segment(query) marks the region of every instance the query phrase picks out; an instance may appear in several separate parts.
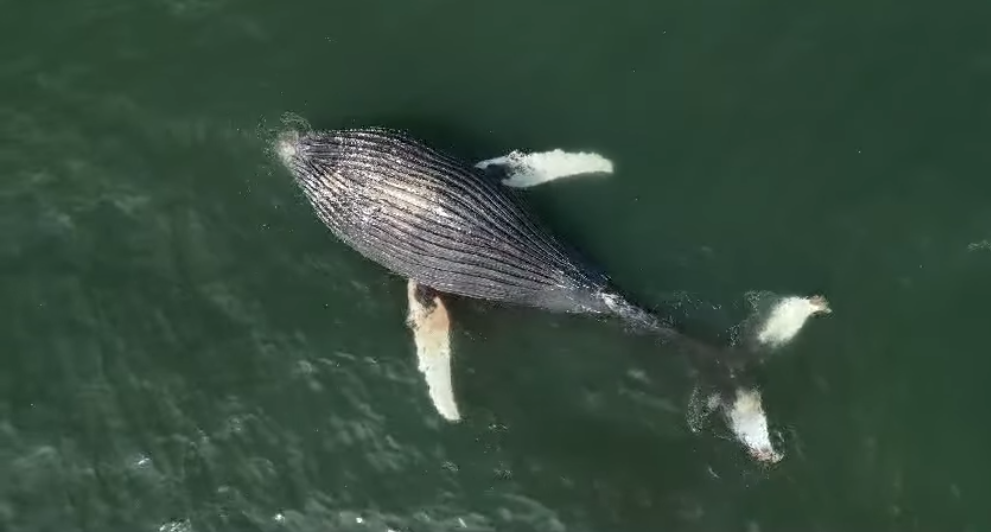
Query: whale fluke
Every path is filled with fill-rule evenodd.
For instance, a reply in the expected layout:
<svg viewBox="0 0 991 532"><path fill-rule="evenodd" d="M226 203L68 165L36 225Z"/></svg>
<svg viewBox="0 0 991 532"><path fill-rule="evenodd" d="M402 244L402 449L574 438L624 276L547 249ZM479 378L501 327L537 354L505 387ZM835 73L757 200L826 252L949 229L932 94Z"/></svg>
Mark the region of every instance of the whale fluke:
<svg viewBox="0 0 991 532"><path fill-rule="evenodd" d="M429 384L439 410L446 417L460 417L450 389L450 359L449 332L434 335L428 331L449 330L449 319L440 294L447 294L559 312L595 314L615 317L632 328L678 346L725 398L734 397L738 381L733 369L748 358L732 348L715 346L690 337L626 298L605 273L557 238L531 214L518 190L503 184L471 164L433 148L398 130L371 127L345 130L286 132L277 140L276 151L318 217L337 238L367 258L408 281L411 312L430 325L414 328L414 339L433 346L420 352L421 370L442 385ZM517 164L508 159L501 164Z"/></svg>

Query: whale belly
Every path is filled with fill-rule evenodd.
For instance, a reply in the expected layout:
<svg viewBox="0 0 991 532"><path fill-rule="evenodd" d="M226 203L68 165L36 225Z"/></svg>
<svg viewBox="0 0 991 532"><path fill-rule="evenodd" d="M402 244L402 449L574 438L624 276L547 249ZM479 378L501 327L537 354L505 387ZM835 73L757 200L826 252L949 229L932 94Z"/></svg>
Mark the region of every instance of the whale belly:
<svg viewBox="0 0 991 532"><path fill-rule="evenodd" d="M601 296L609 283L606 276L590 266L543 228L526 210L516 192L484 176L480 171L397 131L376 128L286 134L279 142L279 154L321 221L342 241L364 256L399 275L439 291L462 296L569 312L605 312L609 311Z"/></svg>

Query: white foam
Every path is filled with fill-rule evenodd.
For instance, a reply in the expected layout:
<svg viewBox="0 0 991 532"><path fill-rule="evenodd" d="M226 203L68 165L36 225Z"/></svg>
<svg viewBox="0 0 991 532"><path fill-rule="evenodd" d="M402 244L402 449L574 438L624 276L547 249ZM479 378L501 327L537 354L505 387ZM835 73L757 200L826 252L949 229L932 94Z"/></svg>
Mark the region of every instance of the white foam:
<svg viewBox="0 0 991 532"><path fill-rule="evenodd" d="M288 165L292 158L296 155L299 136L296 131L289 130L282 133L278 136L275 144L276 152L279 158L284 164Z"/></svg>
<svg viewBox="0 0 991 532"><path fill-rule="evenodd" d="M508 177L502 183L515 188L527 188L562 178L580 175L600 173L610 174L614 171L612 161L594 152L567 152L559 149L549 151L528 153L515 151L503 156L485 160L474 165L481 170L492 166L504 166Z"/></svg>
<svg viewBox="0 0 991 532"><path fill-rule="evenodd" d="M174 520L163 524L158 527L159 532L190 532L192 529L191 522L187 519L182 520Z"/></svg>
<svg viewBox="0 0 991 532"><path fill-rule="evenodd" d="M789 296L783 298L775 304L768 316L762 324L757 334L757 339L761 344L771 347L779 347L786 344L795 338L810 317L817 314L831 312L828 302L821 296L806 297L794 296Z"/></svg>
<svg viewBox="0 0 991 532"><path fill-rule="evenodd" d="M967 247L968 251L987 251L991 250L991 240L986 239L976 242L969 243Z"/></svg>

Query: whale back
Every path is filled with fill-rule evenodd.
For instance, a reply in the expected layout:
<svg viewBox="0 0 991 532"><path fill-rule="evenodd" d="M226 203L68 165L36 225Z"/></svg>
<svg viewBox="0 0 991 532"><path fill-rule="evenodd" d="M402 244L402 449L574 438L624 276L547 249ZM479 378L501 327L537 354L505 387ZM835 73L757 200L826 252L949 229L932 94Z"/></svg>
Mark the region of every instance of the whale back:
<svg viewBox="0 0 991 532"><path fill-rule="evenodd" d="M442 292L474 298L568 312L609 312L609 305L603 298L610 280L558 240L529 213L518 193L449 154L438 151L399 131L379 128L357 129L286 134L279 142L279 154L320 220L339 239L365 257L399 275Z"/></svg>

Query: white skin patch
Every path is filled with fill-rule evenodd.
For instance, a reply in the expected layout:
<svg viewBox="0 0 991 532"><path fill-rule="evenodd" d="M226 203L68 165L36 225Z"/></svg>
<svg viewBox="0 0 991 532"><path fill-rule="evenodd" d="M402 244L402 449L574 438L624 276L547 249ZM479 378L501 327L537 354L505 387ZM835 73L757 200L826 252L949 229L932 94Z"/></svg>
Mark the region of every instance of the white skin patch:
<svg viewBox="0 0 991 532"><path fill-rule="evenodd" d="M407 324L412 330L418 358L418 368L425 377L430 397L439 414L449 421L455 422L460 420L460 414L454 397L451 372L450 321L447 309L437 294L428 292L429 300L425 306L418 296L419 287L415 281L409 279L407 287L409 306Z"/></svg>
<svg viewBox="0 0 991 532"><path fill-rule="evenodd" d="M527 188L563 178L587 174L611 174L613 170L613 162L597 153L587 152L566 152L558 148L552 151L527 153L515 151L503 156L482 161L476 164L476 168L485 169L491 166L502 166L507 176L502 182L504 185L516 188Z"/></svg>

